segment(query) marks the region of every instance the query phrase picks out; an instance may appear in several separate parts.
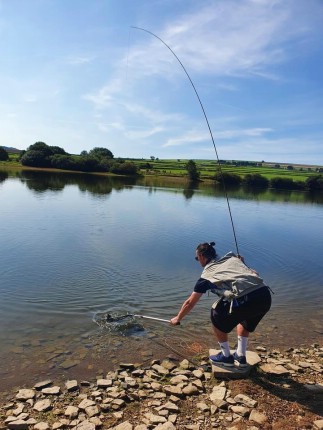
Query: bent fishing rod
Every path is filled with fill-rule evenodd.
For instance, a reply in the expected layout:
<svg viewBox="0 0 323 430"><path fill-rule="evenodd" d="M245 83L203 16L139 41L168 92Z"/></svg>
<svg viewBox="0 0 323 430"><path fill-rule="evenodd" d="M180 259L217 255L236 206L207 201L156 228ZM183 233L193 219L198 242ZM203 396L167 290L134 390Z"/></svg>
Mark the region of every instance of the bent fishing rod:
<svg viewBox="0 0 323 430"><path fill-rule="evenodd" d="M239 251L238 246L234 224L229 200L226 188L223 174L219 158L212 131L202 102L195 86L189 74L183 64L179 58L169 45L164 42L161 38L152 32L140 27L132 26L130 27L134 29L143 31L153 36L165 45L174 56L177 60L181 66L189 80L193 89L198 100L206 121L213 145L217 160L218 166L222 180L222 184L226 200L230 218L234 239L236 249L238 257L240 255Z"/></svg>

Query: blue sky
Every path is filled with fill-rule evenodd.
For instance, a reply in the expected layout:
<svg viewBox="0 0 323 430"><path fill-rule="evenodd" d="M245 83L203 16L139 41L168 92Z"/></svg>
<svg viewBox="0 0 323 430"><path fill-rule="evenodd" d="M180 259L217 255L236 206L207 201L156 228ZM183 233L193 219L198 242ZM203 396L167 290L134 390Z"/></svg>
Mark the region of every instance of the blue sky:
<svg viewBox="0 0 323 430"><path fill-rule="evenodd" d="M0 0L0 145L24 149L37 141L63 147L67 152L76 154L97 146L110 148L115 157L203 159L215 159L214 148L201 107L188 79L177 60L159 40L145 32L130 27L138 26L154 33L170 46L185 66L200 96L210 124L220 159L258 160L323 165L323 0L27 0Z"/></svg>

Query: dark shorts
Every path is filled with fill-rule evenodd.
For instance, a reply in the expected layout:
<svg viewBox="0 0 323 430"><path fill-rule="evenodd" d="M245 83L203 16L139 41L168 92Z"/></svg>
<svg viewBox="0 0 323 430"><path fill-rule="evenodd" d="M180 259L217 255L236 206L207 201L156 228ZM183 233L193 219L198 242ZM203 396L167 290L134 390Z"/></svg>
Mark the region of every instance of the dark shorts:
<svg viewBox="0 0 323 430"><path fill-rule="evenodd" d="M263 287L242 297L234 302L231 313L229 313L230 309L230 302L221 300L215 309L211 308L211 319L212 323L216 328L225 333L229 333L240 323L247 331L252 332L254 331L261 320L271 307L271 294L268 287Z"/></svg>

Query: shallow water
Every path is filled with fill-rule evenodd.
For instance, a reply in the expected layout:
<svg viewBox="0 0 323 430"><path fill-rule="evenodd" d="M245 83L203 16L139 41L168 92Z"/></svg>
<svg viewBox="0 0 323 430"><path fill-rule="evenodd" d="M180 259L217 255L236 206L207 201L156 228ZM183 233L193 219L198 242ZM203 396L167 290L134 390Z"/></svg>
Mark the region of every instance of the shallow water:
<svg viewBox="0 0 323 430"><path fill-rule="evenodd" d="M0 378L3 387L13 386L26 378L39 375L74 375L107 369L122 361L145 361L156 355L171 353L186 356L205 351L216 344L211 334L209 311L213 297L206 295L179 327L171 327L164 323L134 319L115 326L96 324L95 315L107 313L119 315L133 313L168 319L175 315L184 299L190 294L201 269L194 259L194 249L199 242L215 240L219 255L235 248L227 205L222 192L203 185L198 189L182 188L179 184L128 180L117 180L87 175L31 172L11 172L0 181L1 210L0 215L1 276L0 293ZM321 255L323 244L322 226L323 208L320 196L309 196L303 193L255 193L238 190L228 192L240 251L248 265L256 269L274 291L272 308L251 339L251 345L260 344L282 348L322 341L323 306L321 298L323 265Z"/></svg>

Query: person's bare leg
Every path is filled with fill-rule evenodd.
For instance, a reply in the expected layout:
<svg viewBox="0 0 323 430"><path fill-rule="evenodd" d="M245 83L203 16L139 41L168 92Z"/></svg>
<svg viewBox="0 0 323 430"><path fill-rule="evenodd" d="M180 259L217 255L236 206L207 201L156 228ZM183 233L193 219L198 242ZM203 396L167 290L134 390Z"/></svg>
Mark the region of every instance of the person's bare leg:
<svg viewBox="0 0 323 430"><path fill-rule="evenodd" d="M237 329L237 334L238 336L249 337L249 331L248 331L240 324L238 324Z"/></svg>
<svg viewBox="0 0 323 430"><path fill-rule="evenodd" d="M228 341L228 334L221 331L217 328L214 326L212 326L213 328L214 333L218 341L222 352L225 357L229 357L231 353L230 354L230 349Z"/></svg>

